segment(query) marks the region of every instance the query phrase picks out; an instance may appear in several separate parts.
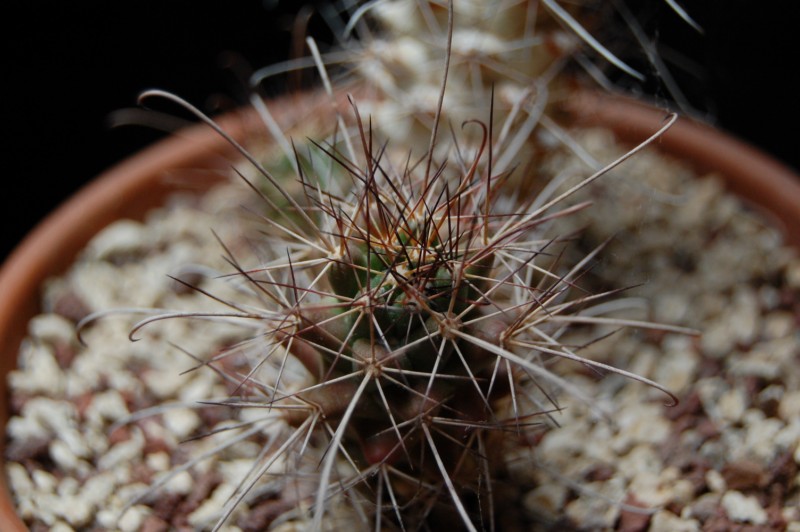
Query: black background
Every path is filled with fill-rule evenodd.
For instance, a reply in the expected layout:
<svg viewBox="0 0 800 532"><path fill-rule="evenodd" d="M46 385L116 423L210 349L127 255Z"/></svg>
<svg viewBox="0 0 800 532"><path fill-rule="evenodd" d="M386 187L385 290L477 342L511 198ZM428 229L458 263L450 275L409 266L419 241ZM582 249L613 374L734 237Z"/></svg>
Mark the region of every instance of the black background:
<svg viewBox="0 0 800 532"><path fill-rule="evenodd" d="M156 87L173 91L210 112L244 101L244 86L223 64L262 66L288 57L292 24L303 2L244 0L134 0L51 2L13 0L2 4L2 125L2 241L0 261L33 225L78 187L114 163L162 136L145 128L108 129L109 113L134 106L140 90ZM796 146L800 106L796 101L798 57L798 14L793 2L729 0L681 1L706 30L702 37L678 20L662 0L628 0L628 5L639 14L648 33L657 37L665 57L684 65L677 75L692 103L723 127L754 142L796 168L800 167L800 151ZM312 17L311 32L324 42L331 40L320 17ZM642 88L660 100L666 91L655 81ZM273 86L267 92L280 92L280 86Z"/></svg>

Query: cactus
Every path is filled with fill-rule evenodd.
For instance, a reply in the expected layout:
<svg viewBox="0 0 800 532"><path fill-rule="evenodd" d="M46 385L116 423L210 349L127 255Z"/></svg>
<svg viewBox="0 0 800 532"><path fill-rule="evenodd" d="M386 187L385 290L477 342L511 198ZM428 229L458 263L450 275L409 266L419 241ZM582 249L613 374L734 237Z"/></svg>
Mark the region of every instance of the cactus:
<svg viewBox="0 0 800 532"><path fill-rule="evenodd" d="M290 514L321 530L344 506L375 528L426 529L457 522L465 529L498 528L503 506L511 503L504 491L504 450L536 439L529 433L552 421L560 392L573 393L593 409L592 398L550 369L555 360L566 359L602 372L615 372L669 393L655 382L580 356L578 347L558 342L566 326L604 320L584 311L614 294L583 293L580 281L599 249L572 265L563 263L562 251L570 236L552 237L557 220L589 205L569 203L573 193L594 181L647 145L663 131L563 192L547 186L537 195L527 166L543 146L531 130L541 124L558 135L557 125L542 115L552 81L580 38L603 50L554 0L544 0L547 11L537 13L533 2L508 2L491 18L492 3L464 2L448 9L436 2L422 2L405 18L390 10L412 9L408 2L368 4L394 39L363 44L353 73L361 73L360 96L352 97L330 136L285 150L291 164L250 160L268 183L264 198L263 228L271 255L260 264L229 255L233 276L241 282L241 300L208 295L230 309L212 317L235 318L251 328L251 338L202 363L232 383L233 395L215 403L255 412L218 451L270 429L266 444L219 517L218 529L262 482L278 479ZM426 48L407 39L409 31L426 23L448 35ZM395 113L413 91L430 93L433 87L437 96L401 116ZM292 168L300 193L284 178L268 168ZM682 329L618 320L613 323L686 332ZM427 71L410 73L415 57L424 57ZM132 335L151 322L175 316L169 313L139 322ZM386 57L367 53L390 46L402 49ZM491 26L499 21L514 28L513 36ZM483 43L494 52L468 49L467 42ZM379 77L370 67L380 61ZM430 60L437 49L442 61ZM538 46L547 53L530 54Z"/></svg>

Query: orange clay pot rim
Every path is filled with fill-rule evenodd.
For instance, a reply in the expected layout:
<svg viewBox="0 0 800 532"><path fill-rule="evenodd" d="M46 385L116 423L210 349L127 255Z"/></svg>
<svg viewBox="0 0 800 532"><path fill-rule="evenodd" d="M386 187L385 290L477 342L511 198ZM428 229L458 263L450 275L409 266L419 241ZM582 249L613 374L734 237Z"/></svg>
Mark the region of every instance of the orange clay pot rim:
<svg viewBox="0 0 800 532"><path fill-rule="evenodd" d="M757 206L782 229L788 243L800 249L800 176L793 170L756 148L707 124L687 118L681 118L654 143L657 148L675 159L690 163L698 171L715 173L722 177L728 189L741 198ZM630 98L589 91L577 93L565 107L575 120L576 125L600 126L612 130L621 141L640 142L653 133L667 118L668 112Z"/></svg>
<svg viewBox="0 0 800 532"><path fill-rule="evenodd" d="M163 186L154 194L147 194L169 170L203 168L215 170L219 180L235 152L218 134L206 126L197 126L181 132L178 136L161 141L117 165L83 188L40 223L11 254L0 270L0 363L6 372L15 365L21 331L12 329L25 326L37 309L40 286L45 279L66 269L74 256L95 234L121 214L129 217L128 199L155 196L162 201L171 189ZM656 142L656 146L671 157L692 163L700 170L713 170L720 174L733 191L771 212L783 227L789 241L800 247L800 177L787 167L754 148L705 124L682 118ZM573 97L565 108L577 125L605 127L615 132L620 139L635 142L645 139L661 126L668 112L625 98L588 91ZM0 476L0 530L9 532L27 529L17 515L7 489L3 472ZM221 120L224 128L239 139L249 130L238 114ZM0 397L0 421L4 427L7 411L7 396ZM0 388L5 393L6 387L3 381ZM0 466L5 464L0 455Z"/></svg>

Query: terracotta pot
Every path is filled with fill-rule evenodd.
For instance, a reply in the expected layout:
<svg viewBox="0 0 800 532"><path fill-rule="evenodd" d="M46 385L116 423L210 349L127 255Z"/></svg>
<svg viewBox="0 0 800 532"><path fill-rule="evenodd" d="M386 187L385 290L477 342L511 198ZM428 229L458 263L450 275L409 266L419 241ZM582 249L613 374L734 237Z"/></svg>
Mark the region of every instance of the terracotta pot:
<svg viewBox="0 0 800 532"><path fill-rule="evenodd" d="M236 154L234 149L210 128L202 126L190 129L159 143L115 167L84 188L39 225L13 253L0 271L0 427L4 427L8 417L6 374L15 366L19 344L27 330L27 323L38 311L41 284L47 277L63 272L80 249L101 229L113 221L124 217L141 218L148 209L159 204L172 191L192 189L200 192L222 179ZM691 163L701 170L717 170L734 192L764 208L783 226L791 242L800 247L800 177L759 151L706 125L682 118L657 143L664 152ZM577 124L604 126L614 131L623 140L640 141L653 133L663 122L666 112L626 99L588 93L571 102L568 110ZM16 514L5 483L4 475L0 475L0 530L7 532L27 529ZM253 115L234 115L222 121L223 127L238 139L253 127ZM283 105L284 112L299 101ZM0 468L4 465L0 454Z"/></svg>

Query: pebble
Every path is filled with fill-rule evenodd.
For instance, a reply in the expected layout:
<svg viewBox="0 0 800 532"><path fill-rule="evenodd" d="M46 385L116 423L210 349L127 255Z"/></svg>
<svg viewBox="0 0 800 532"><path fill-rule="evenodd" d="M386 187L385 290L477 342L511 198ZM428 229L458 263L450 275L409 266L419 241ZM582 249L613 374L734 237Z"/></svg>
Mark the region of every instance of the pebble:
<svg viewBox="0 0 800 532"><path fill-rule="evenodd" d="M787 337L794 333L797 328L796 319L794 315L790 312L782 311L776 311L769 314L765 317L762 328L762 335L764 339L769 340Z"/></svg>
<svg viewBox="0 0 800 532"><path fill-rule="evenodd" d="M741 286L736 289L728 311L728 317L730 328L735 331L734 336L738 343L747 345L753 343L761 327L761 315L758 294L756 290L747 286Z"/></svg>
<svg viewBox="0 0 800 532"><path fill-rule="evenodd" d="M212 392L216 378L211 372L193 372L194 377L183 385L178 391L178 396L182 402L189 404L201 401L206 401L211 397L213 397Z"/></svg>
<svg viewBox="0 0 800 532"><path fill-rule="evenodd" d="M700 532L701 528L698 520L682 518L666 510L660 510L653 515L650 524L649 532Z"/></svg>
<svg viewBox="0 0 800 532"><path fill-rule="evenodd" d="M20 369L9 373L9 382L12 387L23 393L34 394L46 394L52 397L58 397L63 394L65 380L64 374L57 361L52 347L45 344L29 342L23 346L20 358Z"/></svg>
<svg viewBox="0 0 800 532"><path fill-rule="evenodd" d="M727 488L726 482L723 476L717 471L713 469L711 469L706 472L705 479L708 486L711 491L721 493L725 492Z"/></svg>
<svg viewBox="0 0 800 532"><path fill-rule="evenodd" d="M699 362L699 356L692 350L687 348L683 349L672 349L666 350L666 355L660 359L653 376L654 380L658 382L675 394L682 394L689 390L696 380L696 373Z"/></svg>
<svg viewBox="0 0 800 532"><path fill-rule="evenodd" d="M125 401L120 393L115 389L93 393L90 404L83 413L88 422L97 426L103 426L108 422L115 422L126 418L130 413Z"/></svg>
<svg viewBox="0 0 800 532"><path fill-rule="evenodd" d="M722 378L715 377L698 380L695 389L699 396L704 410L710 419L711 419L721 426L724 425L724 417L719 405L721 397L728 392L730 387Z"/></svg>
<svg viewBox="0 0 800 532"><path fill-rule="evenodd" d="M619 477L614 477L605 481L587 482L580 483L583 496L568 503L564 509L564 514L575 522L580 523L587 528L605 528L611 526L620 515L620 504L625 498L626 494L625 481Z"/></svg>
<svg viewBox="0 0 800 532"><path fill-rule="evenodd" d="M157 472L166 471L170 466L170 457L168 453L164 451L146 454L145 462L150 469Z"/></svg>
<svg viewBox="0 0 800 532"><path fill-rule="evenodd" d="M51 313L44 313L36 316L28 322L28 332L30 336L37 339L54 345L60 343L73 344L75 341L75 326L68 320L59 314Z"/></svg>
<svg viewBox="0 0 800 532"><path fill-rule="evenodd" d="M61 521L56 521L50 529L50 532L74 532L75 529L68 525L68 524Z"/></svg>
<svg viewBox="0 0 800 532"><path fill-rule="evenodd" d="M681 514L681 518L688 519L692 518L703 522L715 516L720 505L721 493L703 493L689 505L685 507Z"/></svg>
<svg viewBox="0 0 800 532"><path fill-rule="evenodd" d="M58 482L54 475L41 469L38 469L33 471L31 476L34 484L37 490L42 493L53 493L57 486Z"/></svg>
<svg viewBox="0 0 800 532"><path fill-rule="evenodd" d="M194 511L188 517L188 523L195 529L199 529L207 527L214 524L219 516L220 511L224 508L225 503L234 492L236 486L226 483L221 483L213 492L211 496L207 499ZM234 515L245 511L245 505L241 505L235 510Z"/></svg>
<svg viewBox="0 0 800 532"><path fill-rule="evenodd" d="M785 272L786 281L788 288L796 290L800 290L800 257L791 261L787 266Z"/></svg>
<svg viewBox="0 0 800 532"><path fill-rule="evenodd" d="M721 504L730 519L737 522L748 523L756 525L763 525L767 522L768 518L766 511L761 506L756 498L751 496L746 496L739 491L729 490L722 497Z"/></svg>
<svg viewBox="0 0 800 532"><path fill-rule="evenodd" d="M783 518L787 523L790 528L792 524L800 525L800 507L796 505L792 505L791 507L786 507L782 510L781 514ZM800 530L800 526L799 525L798 530Z"/></svg>
<svg viewBox="0 0 800 532"><path fill-rule="evenodd" d="M95 507L102 505L114 492L116 485L116 481L113 473L105 472L99 472L86 480L81 488L81 494L88 503Z"/></svg>
<svg viewBox="0 0 800 532"><path fill-rule="evenodd" d="M632 404L619 405L619 411L615 413L614 420L618 430L611 443L612 448L621 455L627 450L640 443L658 443L668 436L670 428L668 422L660 415L662 407L656 404L632 402Z"/></svg>
<svg viewBox="0 0 800 532"><path fill-rule="evenodd" d="M69 524L75 527L80 528L90 523L93 517L93 508L88 504L86 500L79 495L66 497L60 495L49 502L55 514L61 517Z"/></svg>
<svg viewBox="0 0 800 532"><path fill-rule="evenodd" d="M747 427L744 444L750 455L760 460L762 464L768 464L774 460L780 450L776 443L776 439L781 430L785 426L783 422L774 418L761 419L760 416L754 416L753 421L745 423ZM756 412L761 413L758 409Z"/></svg>
<svg viewBox="0 0 800 532"><path fill-rule="evenodd" d="M775 436L774 441L774 445L779 453L787 450L792 450L796 443L800 442L800 418L793 418L790 423L784 425Z"/></svg>
<svg viewBox="0 0 800 532"><path fill-rule="evenodd" d="M201 424L201 419L195 411L187 408L176 408L165 411L162 415L166 429L173 434L175 438L182 440L188 438Z"/></svg>
<svg viewBox="0 0 800 532"><path fill-rule="evenodd" d="M778 408L778 415L785 421L800 418L800 390L793 390L784 394L780 401Z"/></svg>
<svg viewBox="0 0 800 532"><path fill-rule="evenodd" d="M554 482L548 482L537 487L526 494L523 500L523 505L530 514L540 515L543 513L546 518L557 518L560 514L568 493L568 488L562 484Z"/></svg>
<svg viewBox="0 0 800 532"><path fill-rule="evenodd" d="M141 223L130 220L120 220L108 226L95 236L87 247L85 253L90 257L102 260L111 260L117 257L138 252L152 245L148 240L147 232L145 226Z"/></svg>
<svg viewBox="0 0 800 532"><path fill-rule="evenodd" d="M653 472L637 471L628 486L629 491L635 494L637 500L650 507L663 507L673 503L682 505L690 501L695 492L690 480L679 478L679 472L674 468L668 467L663 470L659 469ZM622 468L627 470L626 466Z"/></svg>
<svg viewBox="0 0 800 532"><path fill-rule="evenodd" d="M81 476L85 476L93 467L87 462L78 458L67 443L62 440L56 440L51 441L49 448L49 455L56 464L62 469L67 472Z"/></svg>
<svg viewBox="0 0 800 532"><path fill-rule="evenodd" d="M122 532L135 532L141 529L142 524L146 518L151 512L149 508L141 505L137 505L130 508L120 517L116 524Z"/></svg>
<svg viewBox="0 0 800 532"><path fill-rule="evenodd" d="M114 445L104 454L98 460L98 468L101 470L110 470L121 464L134 462L142 455L145 443L145 438L140 430L137 429L130 431L131 437Z"/></svg>
<svg viewBox="0 0 800 532"><path fill-rule="evenodd" d="M166 370L151 370L143 373L142 378L149 392L161 399L165 399L175 397L180 389L188 383L192 378L191 374L176 374Z"/></svg>
<svg viewBox="0 0 800 532"><path fill-rule="evenodd" d="M190 494L194 486L194 480L188 471L181 471L173 476L163 485L162 489L169 493L184 495ZM154 479L154 483L159 481L163 477L171 473L165 471L164 473L155 475Z"/></svg>
<svg viewBox="0 0 800 532"><path fill-rule="evenodd" d="M734 388L724 391L717 400L719 416L725 423L736 423L740 421L747 407L747 398L743 389L739 388Z"/></svg>

